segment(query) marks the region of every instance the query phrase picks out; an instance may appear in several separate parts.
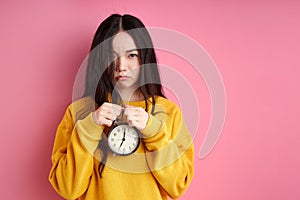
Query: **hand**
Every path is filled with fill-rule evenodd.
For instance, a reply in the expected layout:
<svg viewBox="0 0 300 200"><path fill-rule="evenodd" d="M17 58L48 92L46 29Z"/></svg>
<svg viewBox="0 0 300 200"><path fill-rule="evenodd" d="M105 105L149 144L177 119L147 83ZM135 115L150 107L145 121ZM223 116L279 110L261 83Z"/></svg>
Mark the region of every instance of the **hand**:
<svg viewBox="0 0 300 200"><path fill-rule="evenodd" d="M143 130L146 126L149 116L148 114L143 108L139 107L130 106L126 105L125 108L124 113L127 117L127 120L130 126L133 126L140 130Z"/></svg>
<svg viewBox="0 0 300 200"><path fill-rule="evenodd" d="M96 124L100 125L100 126L104 125L109 127L111 126L113 122L121 112L122 111L122 107L118 105L110 103L104 102L93 114L93 118Z"/></svg>

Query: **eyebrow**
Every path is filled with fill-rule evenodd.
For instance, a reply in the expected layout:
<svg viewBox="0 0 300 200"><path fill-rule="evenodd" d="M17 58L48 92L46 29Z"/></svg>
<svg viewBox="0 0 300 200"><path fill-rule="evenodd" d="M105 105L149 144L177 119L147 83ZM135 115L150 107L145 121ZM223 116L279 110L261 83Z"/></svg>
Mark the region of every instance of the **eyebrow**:
<svg viewBox="0 0 300 200"><path fill-rule="evenodd" d="M129 53L133 51L138 51L138 49L131 49L127 50L124 52ZM113 50L113 53L118 54L117 52Z"/></svg>
<svg viewBox="0 0 300 200"><path fill-rule="evenodd" d="M126 50L126 54L127 53L134 51L137 51L137 49L128 49L130 50Z"/></svg>

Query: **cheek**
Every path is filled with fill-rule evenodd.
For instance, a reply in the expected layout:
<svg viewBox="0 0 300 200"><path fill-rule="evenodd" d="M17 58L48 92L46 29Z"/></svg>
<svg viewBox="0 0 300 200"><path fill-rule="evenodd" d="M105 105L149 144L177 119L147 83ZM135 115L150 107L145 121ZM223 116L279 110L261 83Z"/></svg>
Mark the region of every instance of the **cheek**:
<svg viewBox="0 0 300 200"><path fill-rule="evenodd" d="M140 67L138 67L140 66L136 67L133 69L132 70L133 75L137 78L139 78L140 72Z"/></svg>

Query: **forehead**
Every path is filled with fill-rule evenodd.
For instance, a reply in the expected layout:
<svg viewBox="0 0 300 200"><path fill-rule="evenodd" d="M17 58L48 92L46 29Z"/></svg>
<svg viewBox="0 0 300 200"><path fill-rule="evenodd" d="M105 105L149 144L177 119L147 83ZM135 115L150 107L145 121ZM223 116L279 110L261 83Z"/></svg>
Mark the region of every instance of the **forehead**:
<svg viewBox="0 0 300 200"><path fill-rule="evenodd" d="M123 31L121 32L120 32L114 36L112 42L112 46L114 51L119 54L123 54L130 50L137 49L137 48L133 39L127 32Z"/></svg>

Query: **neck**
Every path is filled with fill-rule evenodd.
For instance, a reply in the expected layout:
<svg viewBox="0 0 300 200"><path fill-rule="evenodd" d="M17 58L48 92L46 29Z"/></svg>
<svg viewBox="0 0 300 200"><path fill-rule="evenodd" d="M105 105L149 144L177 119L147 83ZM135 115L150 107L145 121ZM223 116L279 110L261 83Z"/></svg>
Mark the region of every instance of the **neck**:
<svg viewBox="0 0 300 200"><path fill-rule="evenodd" d="M119 90L118 91L121 97L124 101L142 101L144 99L142 94L140 90L139 89L134 91L135 90L133 90L129 88L121 88L123 89Z"/></svg>

